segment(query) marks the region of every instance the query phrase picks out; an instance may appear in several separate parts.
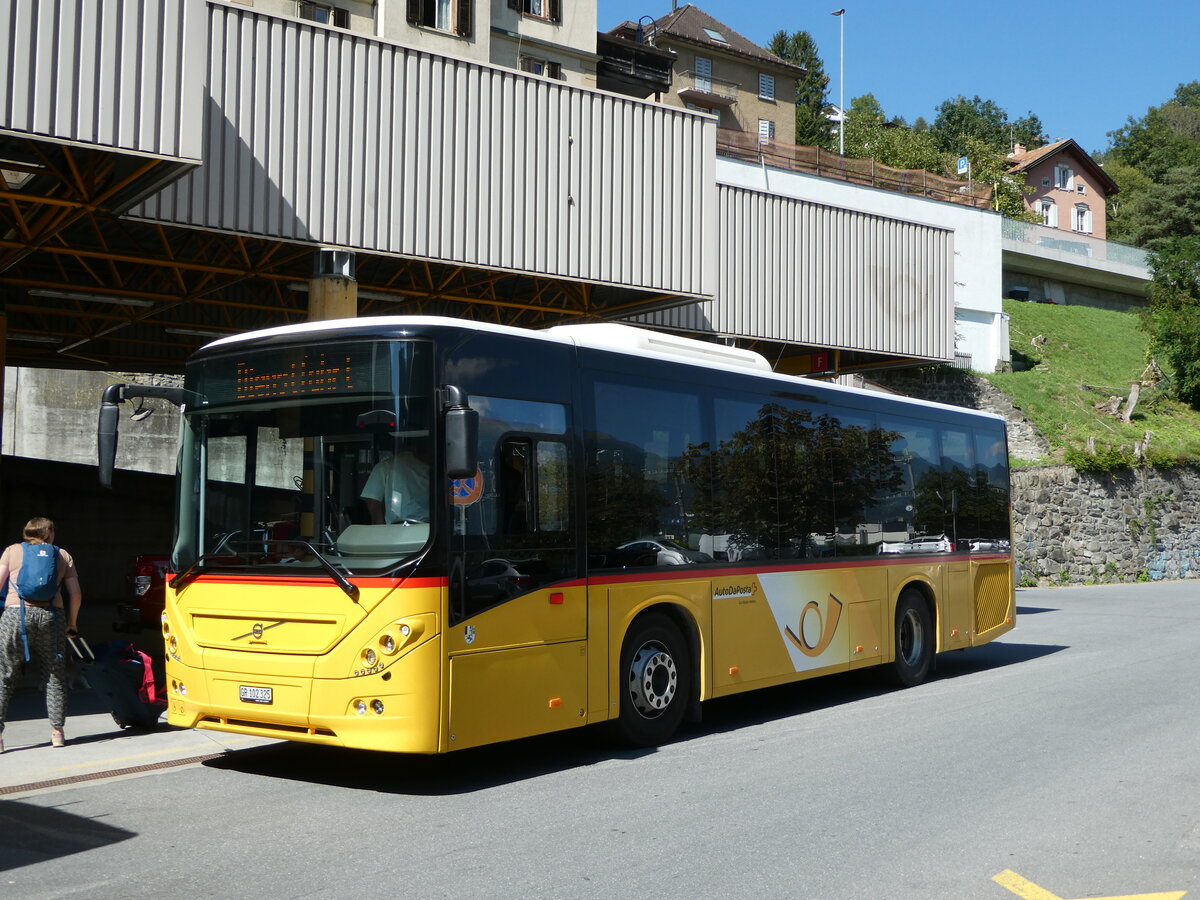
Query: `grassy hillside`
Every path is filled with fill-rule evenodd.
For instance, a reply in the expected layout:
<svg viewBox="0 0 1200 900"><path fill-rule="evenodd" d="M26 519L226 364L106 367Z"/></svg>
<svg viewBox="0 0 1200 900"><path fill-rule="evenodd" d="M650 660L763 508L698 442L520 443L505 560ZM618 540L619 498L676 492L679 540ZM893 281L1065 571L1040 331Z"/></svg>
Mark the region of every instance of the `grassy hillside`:
<svg viewBox="0 0 1200 900"><path fill-rule="evenodd" d="M1147 366L1146 336L1139 326L1138 314L1085 307L1005 301L1004 309L1010 316L1010 336L1015 371L986 377L1009 396L1051 443L1052 453L1042 463L1063 461L1070 449L1083 450L1089 437L1095 438L1098 454L1132 448L1148 430L1152 433L1150 458L1157 464L1200 459L1200 413L1170 398L1164 382L1157 387L1143 386L1130 425L1123 425L1117 417L1096 411L1096 405L1114 396L1127 397L1131 381L1140 380Z"/></svg>

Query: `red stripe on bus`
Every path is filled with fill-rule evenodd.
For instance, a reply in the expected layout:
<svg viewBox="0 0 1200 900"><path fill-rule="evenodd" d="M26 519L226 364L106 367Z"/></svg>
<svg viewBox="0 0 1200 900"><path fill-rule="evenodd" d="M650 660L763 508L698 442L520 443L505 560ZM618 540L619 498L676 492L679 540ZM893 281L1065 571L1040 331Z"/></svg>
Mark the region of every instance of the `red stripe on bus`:
<svg viewBox="0 0 1200 900"><path fill-rule="evenodd" d="M642 581L683 580L691 581L709 578L739 577L769 573L905 565L919 565L945 563L952 560L977 561L1011 559L1006 555L976 555L968 557L951 557L938 555L895 558L858 559L833 562L826 561L806 563L735 566L690 571L687 575L677 571L661 571L591 577L589 584L622 584Z"/></svg>
<svg viewBox="0 0 1200 900"><path fill-rule="evenodd" d="M322 587L337 586L329 578L287 576L283 577L266 575L254 576L223 575L207 573L196 576L193 580L198 583L215 584L261 585L265 584L296 587ZM448 579L443 577L373 577L371 578L348 578L351 583L362 588L387 588L402 585L412 588L433 588L448 586ZM167 575L168 583L172 576Z"/></svg>

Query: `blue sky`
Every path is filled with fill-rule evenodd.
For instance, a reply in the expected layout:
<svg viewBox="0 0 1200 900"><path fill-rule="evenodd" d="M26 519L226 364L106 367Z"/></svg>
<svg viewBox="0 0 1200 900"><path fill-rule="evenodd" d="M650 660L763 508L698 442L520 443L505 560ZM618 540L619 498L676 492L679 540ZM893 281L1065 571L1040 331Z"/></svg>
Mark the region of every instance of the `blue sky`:
<svg viewBox="0 0 1200 900"><path fill-rule="evenodd" d="M888 116L901 115L911 123L919 115L932 122L937 104L959 94L994 100L1014 120L1031 111L1039 116L1051 140L1072 137L1087 151L1103 150L1110 143L1106 134L1169 99L1179 83L1200 79L1200 0L1150 0L1138 4L1122 0L1062 0L1052 4L1041 0L839 0L748 3L743 0L702 0L694 5L762 46L777 30L806 30L813 36L830 77L829 98L838 102L839 20L830 11L845 6L845 100L873 92ZM624 20L669 13L671 0L598 0L598 29L604 32ZM1086 51L1073 56L1066 48L1071 39Z"/></svg>

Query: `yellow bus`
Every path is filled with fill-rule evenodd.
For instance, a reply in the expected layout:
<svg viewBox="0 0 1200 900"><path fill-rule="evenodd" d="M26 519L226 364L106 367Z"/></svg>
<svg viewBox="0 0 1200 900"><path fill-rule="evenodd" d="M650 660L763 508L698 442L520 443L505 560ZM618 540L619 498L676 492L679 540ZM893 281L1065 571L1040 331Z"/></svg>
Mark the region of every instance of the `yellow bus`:
<svg viewBox="0 0 1200 900"><path fill-rule="evenodd" d="M903 686L929 678L937 652L970 648L1011 630L1015 613L1005 426L997 416L773 373L762 356L748 351L614 324L571 325L535 331L431 317L385 317L292 325L218 340L189 359L183 388L112 385L101 403L99 442L102 483L111 480L119 403L139 396L165 397L182 407L175 537L163 615L170 724L388 752L437 753L605 722L635 745L663 743L710 698L877 665Z"/></svg>

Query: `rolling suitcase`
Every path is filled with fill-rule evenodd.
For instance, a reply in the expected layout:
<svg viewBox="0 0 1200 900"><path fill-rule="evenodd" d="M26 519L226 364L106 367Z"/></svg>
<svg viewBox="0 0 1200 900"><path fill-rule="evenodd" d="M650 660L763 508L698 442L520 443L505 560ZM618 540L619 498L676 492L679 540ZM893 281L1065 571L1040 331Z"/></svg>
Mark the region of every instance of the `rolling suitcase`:
<svg viewBox="0 0 1200 900"><path fill-rule="evenodd" d="M116 724L122 728L130 727L147 729L155 727L166 705L159 691L149 656L128 642L116 641L98 645L94 652L82 636L68 637L73 653L82 664L85 681L110 711Z"/></svg>

